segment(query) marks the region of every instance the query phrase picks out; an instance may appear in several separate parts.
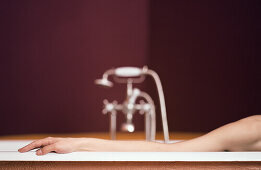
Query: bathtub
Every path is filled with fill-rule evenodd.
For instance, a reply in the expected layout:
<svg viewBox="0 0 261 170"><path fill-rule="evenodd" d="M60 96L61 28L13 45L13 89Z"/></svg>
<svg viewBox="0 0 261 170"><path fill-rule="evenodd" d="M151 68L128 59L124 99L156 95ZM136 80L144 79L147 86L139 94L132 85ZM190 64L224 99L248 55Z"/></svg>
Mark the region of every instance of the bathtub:
<svg viewBox="0 0 261 170"><path fill-rule="evenodd" d="M24 153L20 153L16 150L32 141L27 140L0 140L0 170L31 170L35 169L42 170L65 170L73 169L82 170L88 169L97 170L134 169L149 169L153 170L170 169L182 170L187 169L191 170L193 169L197 170L204 169L220 169L224 170L235 169L239 170L252 169L261 169L261 152L77 152L66 154L60 154L52 153L42 156L37 156L34 150Z"/></svg>
<svg viewBox="0 0 261 170"><path fill-rule="evenodd" d="M62 154L50 153L43 156L39 156L35 155L35 150L30 151L25 153L19 153L17 150L21 147L31 142L27 140L2 140L0 143L0 161L94 161L98 162L111 161L131 161L138 162L136 161L148 162L152 161L161 162L178 162L176 161L185 162L232 162L236 161L245 162L261 162L261 152L77 152L66 154Z"/></svg>

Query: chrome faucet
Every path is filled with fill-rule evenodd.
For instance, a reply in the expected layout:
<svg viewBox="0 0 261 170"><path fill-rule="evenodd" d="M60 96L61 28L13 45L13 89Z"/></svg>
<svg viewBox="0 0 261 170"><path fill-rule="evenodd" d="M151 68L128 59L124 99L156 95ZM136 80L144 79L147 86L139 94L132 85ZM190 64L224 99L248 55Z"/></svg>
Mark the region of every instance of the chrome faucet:
<svg viewBox="0 0 261 170"><path fill-rule="evenodd" d="M109 102L105 98L104 105L103 114L110 114L110 131L111 139L116 139L116 116L118 111L120 111L124 114L126 118L126 122L122 124L121 129L123 131L133 132L135 129L134 125L132 121L133 115L137 112L145 116L145 126L146 140L151 141L155 141L156 131L156 116L155 107L154 103L152 99L147 93L142 91L137 88L133 88L133 83L140 83L144 81L146 75L152 76L156 84L158 92L160 104L162 120L164 140L166 144L169 140L169 135L167 119L165 102L163 90L162 85L160 79L158 75L155 71L151 70L146 66L142 68L132 67L122 67L114 69L107 70L103 75L102 79L95 80L95 84L101 85L103 86L112 87L113 83L109 80L109 76L112 76L116 82L121 83L127 83L127 96L125 100L121 105L117 101Z"/></svg>

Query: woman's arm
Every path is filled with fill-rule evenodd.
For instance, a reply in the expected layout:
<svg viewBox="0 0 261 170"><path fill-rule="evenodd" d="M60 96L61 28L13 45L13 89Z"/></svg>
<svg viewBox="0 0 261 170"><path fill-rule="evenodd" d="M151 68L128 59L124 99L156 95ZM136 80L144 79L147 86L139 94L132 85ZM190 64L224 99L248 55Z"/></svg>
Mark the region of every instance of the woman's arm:
<svg viewBox="0 0 261 170"><path fill-rule="evenodd" d="M30 150L35 148L39 148L36 154L39 155L43 155L53 151L59 153L68 153L76 151L171 151L184 152L188 151L192 152L203 151L222 151L226 150L235 151L261 151L261 116L252 116L238 121L233 123L228 124L217 129L207 134L197 138L172 144L166 144L153 142L141 141L123 141L115 140L117 141L99 139L93 138L54 138L50 137L43 139L35 141L24 147L18 150L20 152L26 152Z"/></svg>

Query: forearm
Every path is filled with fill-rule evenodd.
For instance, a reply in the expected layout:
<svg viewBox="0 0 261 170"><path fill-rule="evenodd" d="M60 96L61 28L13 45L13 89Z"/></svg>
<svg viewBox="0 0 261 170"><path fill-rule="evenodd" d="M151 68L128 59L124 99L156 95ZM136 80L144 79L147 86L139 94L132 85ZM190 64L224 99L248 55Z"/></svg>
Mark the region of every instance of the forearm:
<svg viewBox="0 0 261 170"><path fill-rule="evenodd" d="M81 138L80 142L78 146L77 150L82 151L114 151L118 152L125 151L135 151L135 152L139 151L144 152L148 151L161 152L191 152L214 151L220 151L229 150L231 142L235 141L240 140L241 136L240 134L236 134L239 130L239 126L234 123L222 127L215 130L205 135L193 139L175 143L171 144L160 143L156 142L142 141L133 141L135 140L130 141L110 140L106 140L94 138Z"/></svg>
<svg viewBox="0 0 261 170"><path fill-rule="evenodd" d="M235 151L251 151L256 151L261 150L261 133L260 116L254 116L232 123L228 124L210 132L210 133L194 139L176 143L172 144L168 144L152 142L142 141L117 141L97 139L83 139L79 146L79 150L84 151L146 151L160 151L167 152L165 151L184 152L191 152L214 151L222 151L226 150Z"/></svg>
<svg viewBox="0 0 261 170"><path fill-rule="evenodd" d="M132 140L126 141L122 140L107 140L92 138L82 138L82 140L78 148L79 151L112 151L119 152L124 151L128 152L135 151L145 152L149 151L153 152L162 151L170 151L171 146L168 144L159 143L155 142L141 141L136 141Z"/></svg>

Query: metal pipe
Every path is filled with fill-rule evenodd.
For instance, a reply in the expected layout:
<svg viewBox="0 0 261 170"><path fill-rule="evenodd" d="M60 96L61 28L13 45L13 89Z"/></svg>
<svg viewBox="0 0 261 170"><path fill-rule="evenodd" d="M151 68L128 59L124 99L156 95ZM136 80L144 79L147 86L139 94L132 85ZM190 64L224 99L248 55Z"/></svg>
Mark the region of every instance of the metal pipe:
<svg viewBox="0 0 261 170"><path fill-rule="evenodd" d="M149 128L150 138L151 141L155 140L156 132L156 118L155 105L151 97L145 92L141 92L140 95L140 97L143 97L149 104L151 108L150 109L147 114L149 115L150 124Z"/></svg>
<svg viewBox="0 0 261 170"><path fill-rule="evenodd" d="M111 120L110 121L110 135L112 140L115 140L116 138L116 111L112 111L110 115Z"/></svg>
<svg viewBox="0 0 261 170"><path fill-rule="evenodd" d="M164 94L161 82L159 77L157 73L152 70L148 70L144 73L150 75L153 77L153 78L156 84L156 85L158 92L160 104L162 120L163 130L165 143L168 143L169 141L169 137L168 124L167 119L166 108Z"/></svg>

